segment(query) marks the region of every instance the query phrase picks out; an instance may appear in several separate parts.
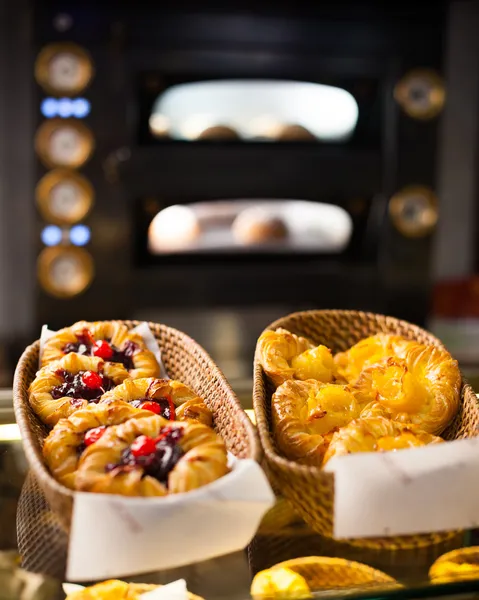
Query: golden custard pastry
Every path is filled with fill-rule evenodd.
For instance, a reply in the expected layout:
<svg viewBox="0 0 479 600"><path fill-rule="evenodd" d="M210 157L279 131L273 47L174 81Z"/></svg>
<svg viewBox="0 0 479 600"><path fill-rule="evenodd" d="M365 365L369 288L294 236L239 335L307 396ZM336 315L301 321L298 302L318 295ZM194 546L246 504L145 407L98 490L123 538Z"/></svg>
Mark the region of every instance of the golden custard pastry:
<svg viewBox="0 0 479 600"><path fill-rule="evenodd" d="M154 584L149 584L129 583L119 580L108 580L68 594L65 600L138 600L141 595L163 586ZM188 592L188 600L203 600L202 598L193 594Z"/></svg>
<svg viewBox="0 0 479 600"><path fill-rule="evenodd" d="M118 425L132 418L143 418L152 416L151 411L138 409L124 402L112 402L108 404L89 404L86 408L78 410L66 419L60 419L45 440L43 448L43 456L48 467L55 479L70 489L75 489L76 472L79 460L85 448L98 441L110 426Z"/></svg>
<svg viewBox="0 0 479 600"><path fill-rule="evenodd" d="M438 584L464 580L479 579L479 547L474 546L459 549L451 551L439 557L432 565L429 572L429 577L433 583Z"/></svg>
<svg viewBox="0 0 479 600"><path fill-rule="evenodd" d="M253 600L279 600L312 598L311 590L305 578L301 575L293 570L286 567L278 566L258 572L253 579L250 589L250 594Z"/></svg>
<svg viewBox="0 0 479 600"><path fill-rule="evenodd" d="M204 402L194 391L184 384L176 380L149 378L142 378L137 380L128 379L102 397L101 402L121 401L129 403L135 407L151 411L169 420L177 420L181 421L188 420L199 422L209 426L213 426L213 415Z"/></svg>
<svg viewBox="0 0 479 600"><path fill-rule="evenodd" d="M105 362L97 357L89 357L70 352L60 360L51 363L40 369L29 388L29 401L33 410L46 425L53 426L62 418L67 418L80 408L85 408L91 402L98 402L102 395L129 377L129 373L121 363Z"/></svg>
<svg viewBox="0 0 479 600"><path fill-rule="evenodd" d="M374 414L381 414L401 423L411 423L432 434L440 434L457 413L460 400L461 376L458 365L448 352L429 345L428 346L410 341L401 358L393 357L386 358L364 370L355 386L364 405L369 399L370 403L366 408L364 416Z"/></svg>
<svg viewBox="0 0 479 600"><path fill-rule="evenodd" d="M95 356L107 362L122 364L127 370L132 378L149 377L158 377L160 373L160 367L153 353L147 348L143 339L139 334L131 333L124 324L114 321L106 321L92 322L80 321L71 326L60 330L47 341L44 346L41 361L41 367L53 362L72 352L87 356Z"/></svg>
<svg viewBox="0 0 479 600"><path fill-rule="evenodd" d="M316 380L297 381L289 380L283 384L277 389L272 398L272 419L274 434L279 448L286 457L310 465L321 465L326 450L333 434L336 430L359 416L361 408L349 386L323 383Z"/></svg>
<svg viewBox="0 0 479 600"><path fill-rule="evenodd" d="M400 336L380 333L362 340L344 352L338 353L334 356L334 360L337 376L349 383L355 383L364 369L381 360L387 357L394 356L402 356L410 341Z"/></svg>
<svg viewBox="0 0 479 600"><path fill-rule="evenodd" d="M221 438L210 428L202 424L187 422L169 421L157 415L153 415L149 418L133 418L120 425L111 428L95 443L85 449L78 466L76 481L77 489L90 492L118 494L130 496L159 496L190 491L212 482L229 472L226 448Z"/></svg>
<svg viewBox="0 0 479 600"><path fill-rule="evenodd" d="M286 330L279 328L275 331L264 331L258 341L258 353L261 367L277 387L286 381L292 379L304 380L313 379L326 383L332 382L335 368L331 351L323 345L315 347L306 338L298 336Z"/></svg>
<svg viewBox="0 0 479 600"><path fill-rule="evenodd" d="M441 438L419 430L412 426L408 426L382 417L358 418L337 431L333 436L324 457L324 465L333 457L346 455L359 452L374 452L391 451L423 446L429 444L444 442Z"/></svg>

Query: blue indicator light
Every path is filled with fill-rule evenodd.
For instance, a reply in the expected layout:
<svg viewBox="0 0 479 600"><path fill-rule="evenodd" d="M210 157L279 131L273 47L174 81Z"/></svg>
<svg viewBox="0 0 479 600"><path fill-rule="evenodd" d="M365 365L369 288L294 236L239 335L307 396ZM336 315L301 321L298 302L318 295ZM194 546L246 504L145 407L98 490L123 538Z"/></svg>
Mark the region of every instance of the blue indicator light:
<svg viewBox="0 0 479 600"><path fill-rule="evenodd" d="M71 243L77 246L82 246L87 245L91 238L91 233L90 228L84 225L80 224L72 227L70 231L70 239Z"/></svg>
<svg viewBox="0 0 479 600"><path fill-rule="evenodd" d="M54 98L45 98L41 104L41 112L44 117L49 118L55 117L57 114L58 107L57 109L58 101Z"/></svg>
<svg viewBox="0 0 479 600"><path fill-rule="evenodd" d="M59 226L52 225L48 225L42 230L41 237L42 242L47 246L54 246L59 244L62 240L62 231Z"/></svg>
<svg viewBox="0 0 479 600"><path fill-rule="evenodd" d="M77 118L84 118L89 115L91 108L90 102L83 98L78 98L72 101L72 114Z"/></svg>
<svg viewBox="0 0 479 600"><path fill-rule="evenodd" d="M57 115L63 118L67 118L72 116L72 102L70 99L66 98L61 98L63 99L58 100L57 109Z"/></svg>

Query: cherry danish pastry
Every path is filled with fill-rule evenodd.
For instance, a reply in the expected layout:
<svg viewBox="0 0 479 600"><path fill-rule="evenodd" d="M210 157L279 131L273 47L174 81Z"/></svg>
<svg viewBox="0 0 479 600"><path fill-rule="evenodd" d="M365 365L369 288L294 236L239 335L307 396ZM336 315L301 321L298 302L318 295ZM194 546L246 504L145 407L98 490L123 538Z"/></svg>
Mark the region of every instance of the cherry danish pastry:
<svg viewBox="0 0 479 600"><path fill-rule="evenodd" d="M102 397L101 402L121 401L129 403L135 407L149 410L169 420L177 420L182 421L187 420L199 422L209 426L213 425L213 415L204 402L194 391L181 382L174 380L150 378L142 378L137 380L128 379Z"/></svg>
<svg viewBox="0 0 479 600"><path fill-rule="evenodd" d="M221 438L210 428L202 424L187 422L172 422L154 414L150 418L130 419L121 425L109 429L97 442L86 448L80 460L77 472L76 485L78 490L100 493L120 494L130 496L161 496L190 491L212 482L229 472L226 448Z"/></svg>
<svg viewBox="0 0 479 600"><path fill-rule="evenodd" d="M107 404L89 404L86 408L78 410L66 419L60 419L45 440L43 448L43 455L48 468L56 479L68 488L75 489L75 480L78 463L83 451L92 444L97 442L104 434L110 426L118 425L132 418L142 418L151 417L152 413L146 410L137 409L130 405L122 402L112 402Z"/></svg>
<svg viewBox="0 0 479 600"><path fill-rule="evenodd" d="M46 425L53 426L62 418L67 418L80 408L84 408L91 402L98 402L102 395L129 377L129 373L121 363L105 362L97 357L90 357L71 353L66 355L60 360L52 362L38 371L36 377L29 387L29 401L33 410Z"/></svg>
<svg viewBox="0 0 479 600"><path fill-rule="evenodd" d="M264 331L258 341L258 351L259 361L264 371L277 387L286 381L292 379L304 380L315 379L324 383L332 382L335 369L332 353L326 346L320 345L316 347L305 338L296 335L279 327L276 331Z"/></svg>
<svg viewBox="0 0 479 600"><path fill-rule="evenodd" d="M41 361L41 367L73 352L84 356L97 357L106 362L118 363L124 366L132 378L149 377L157 377L160 373L160 367L153 353L147 348L143 339L140 335L131 332L124 324L114 321L106 321L92 322L80 321L71 326L60 330L47 341L44 346Z"/></svg>

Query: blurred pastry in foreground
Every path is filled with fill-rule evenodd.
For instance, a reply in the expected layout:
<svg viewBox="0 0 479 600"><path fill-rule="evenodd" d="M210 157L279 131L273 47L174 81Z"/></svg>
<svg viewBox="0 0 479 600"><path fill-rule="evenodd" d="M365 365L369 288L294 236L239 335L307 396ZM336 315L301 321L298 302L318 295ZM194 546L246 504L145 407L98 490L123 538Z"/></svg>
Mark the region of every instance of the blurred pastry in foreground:
<svg viewBox="0 0 479 600"><path fill-rule="evenodd" d="M318 466L322 464L324 455L335 431L360 415L360 407L354 395L348 386L329 384L325 384L315 380L300 381L290 380L280 386L272 396L272 420L275 439L282 453L288 458L307 464Z"/></svg>
<svg viewBox="0 0 479 600"><path fill-rule="evenodd" d="M250 593L253 600L278 600L297 599L312 598L311 591L305 578L291 569L284 567L275 567L258 572L255 576L251 584Z"/></svg>
<svg viewBox="0 0 479 600"><path fill-rule="evenodd" d="M232 232L235 239L238 243L248 246L276 242L284 240L288 237L288 228L282 219L274 215L269 211L261 207L251 207L242 211L236 218L232 226Z"/></svg>
<svg viewBox="0 0 479 600"><path fill-rule="evenodd" d="M438 584L446 583L455 581L476 580L479 578L479 546L462 548L449 552L441 556L434 562L429 571L429 577L433 583Z"/></svg>
<svg viewBox="0 0 479 600"><path fill-rule="evenodd" d="M126 402L135 407L151 411L169 420L187 420L199 422L209 426L213 425L213 415L204 402L194 391L184 384L176 380L148 378L126 380L120 385L104 395L101 399L101 403L121 401Z"/></svg>
<svg viewBox="0 0 479 600"><path fill-rule="evenodd" d="M68 594L66 600L140 600L141 595L152 591L162 587L161 585L151 584L129 583L119 580L108 580ZM204 600L198 596L187 592L187 596L188 600Z"/></svg>
<svg viewBox="0 0 479 600"><path fill-rule="evenodd" d="M258 355L260 363L264 371L277 387L289 379L297 379L302 380L313 379L326 383L332 382L335 369L333 357L331 351L323 345L314 346L310 341L303 337L294 334L279 327L276 331L264 331L258 341Z"/></svg>
<svg viewBox="0 0 479 600"><path fill-rule="evenodd" d="M100 439L110 426L118 425L132 418L152 417L152 413L146 410L142 410L122 402L113 402L109 404L89 404L86 408L76 411L69 417L58 422L45 440L43 448L43 456L48 467L55 479L70 489L75 489L75 481L78 464L83 452L86 448Z"/></svg>
<svg viewBox="0 0 479 600"><path fill-rule="evenodd" d="M226 448L221 438L210 428L201 424L187 422L169 421L153 414L150 418L131 419L120 425L111 428L94 444L85 449L78 466L76 481L77 489L90 492L118 494L132 496L161 496L189 491L203 486L216 480L229 472Z"/></svg>
<svg viewBox="0 0 479 600"><path fill-rule="evenodd" d="M393 451L444 442L441 438L397 422L382 417L359 418L338 430L333 436L324 457L324 466L331 458L361 452L378 452Z"/></svg>
<svg viewBox="0 0 479 600"><path fill-rule="evenodd" d="M130 377L129 373L121 363L105 362L100 357L90 357L72 352L66 355L60 360L49 363L39 371L29 388L29 401L33 410L46 425L53 426L62 418L67 418L76 411L87 406L91 402L97 403L103 394Z"/></svg>
<svg viewBox="0 0 479 600"><path fill-rule="evenodd" d="M412 423L424 431L434 434L440 434L451 421L458 411L460 399L461 377L457 361L446 351L430 345L425 345L410 341L400 357L388 357L370 366L362 372L355 386L364 405L369 400L370 404L365 408L365 414L375 412L379 414L381 410L385 416L404 424Z"/></svg>
<svg viewBox="0 0 479 600"><path fill-rule="evenodd" d="M141 335L132 332L123 324L116 321L104 321L92 322L80 321L71 326L61 329L45 342L40 365L44 366L72 352L86 356L99 358L107 362L122 364L129 373L132 378L158 376L160 371L159 365L154 355L147 347Z"/></svg>

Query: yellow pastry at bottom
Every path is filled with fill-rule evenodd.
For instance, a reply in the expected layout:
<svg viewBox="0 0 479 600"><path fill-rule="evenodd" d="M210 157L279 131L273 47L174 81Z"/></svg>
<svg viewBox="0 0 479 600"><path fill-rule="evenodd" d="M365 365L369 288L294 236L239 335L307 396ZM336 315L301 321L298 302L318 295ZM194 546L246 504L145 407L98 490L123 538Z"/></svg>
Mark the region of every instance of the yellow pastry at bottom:
<svg viewBox="0 0 479 600"><path fill-rule="evenodd" d="M68 595L66 600L138 600L141 595L163 586L152 584L147 584L129 583L118 580L108 580L85 588L74 592ZM190 593L188 593L189 600L203 600L200 597Z"/></svg>
<svg viewBox="0 0 479 600"><path fill-rule="evenodd" d="M291 569L284 567L277 567L258 572L253 579L250 590L250 594L254 600L280 600L310 598L312 597L310 589L304 577L297 573Z"/></svg>

